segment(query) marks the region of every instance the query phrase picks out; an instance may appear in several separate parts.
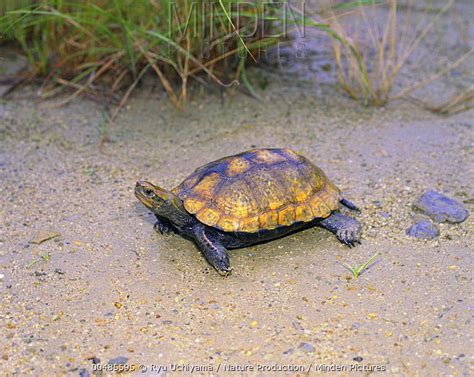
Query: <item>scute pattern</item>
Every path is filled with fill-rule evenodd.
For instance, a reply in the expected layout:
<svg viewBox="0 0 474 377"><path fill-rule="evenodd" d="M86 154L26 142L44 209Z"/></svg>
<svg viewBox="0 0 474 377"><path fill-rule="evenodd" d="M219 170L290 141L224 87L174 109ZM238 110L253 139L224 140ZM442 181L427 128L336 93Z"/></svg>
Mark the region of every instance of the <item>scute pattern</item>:
<svg viewBox="0 0 474 377"><path fill-rule="evenodd" d="M296 222L306 222L329 216L331 212L339 208L341 197L340 191L325 175L322 171L305 158L288 149L257 149L224 158L210 163L198 169L172 191L183 200L185 209L196 216L198 220L205 224L229 232L256 232L262 229L270 230L282 226L289 226Z"/></svg>

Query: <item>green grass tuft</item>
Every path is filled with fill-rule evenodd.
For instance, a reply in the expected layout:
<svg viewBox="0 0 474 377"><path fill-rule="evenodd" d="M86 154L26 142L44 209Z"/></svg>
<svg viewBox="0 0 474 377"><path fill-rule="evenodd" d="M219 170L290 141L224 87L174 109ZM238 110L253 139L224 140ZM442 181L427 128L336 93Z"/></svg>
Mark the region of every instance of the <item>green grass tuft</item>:
<svg viewBox="0 0 474 377"><path fill-rule="evenodd" d="M258 14L236 11L235 0L221 0L217 3L204 0L194 1L188 0L94 1L88 0L80 1L47 0L40 3L10 0L4 7L3 14L0 18L1 43L16 41L27 55L36 76L43 76L47 81L46 92L59 84L76 89L76 95L95 90L93 85L99 81L105 82L112 94L120 89L128 88L147 72L154 72L177 107L186 100L188 80L203 73L219 84L231 86L238 78L240 60L247 57L236 55L243 47L248 57L256 41L270 45L278 42L277 38L267 38L258 32L251 34ZM256 12L263 6L263 1L254 1ZM261 28L261 18L259 18L257 27Z"/></svg>
<svg viewBox="0 0 474 377"><path fill-rule="evenodd" d="M120 89L128 89L119 104L125 103L130 92L147 72L154 73L174 104L179 107L186 101L188 84L191 79L203 82L201 76L206 75L222 86L232 86L241 79L250 93L257 96L246 74L247 63L257 61L255 52L267 49L286 39L287 35L282 29L282 23L297 26L305 25L318 28L341 42L346 42L327 25L314 21L303 14L294 20L288 14L289 3L274 4L263 0L244 2L233 0L81 0L46 0L41 2L31 1L7 0L0 9L1 43L17 42L27 56L33 68L32 76L43 77L43 97L50 97L58 93L58 87L74 89L75 93L59 104L63 104L84 93L94 93L104 97L103 86L98 94L97 82L105 83L106 93L114 97ZM357 7L357 3L351 2L346 8Z"/></svg>
<svg viewBox="0 0 474 377"><path fill-rule="evenodd" d="M369 266L380 254L381 253L377 252L368 259L365 263L358 267L356 267L352 266L347 263L343 262L341 262L343 266L347 268L352 274L354 278L358 278Z"/></svg>

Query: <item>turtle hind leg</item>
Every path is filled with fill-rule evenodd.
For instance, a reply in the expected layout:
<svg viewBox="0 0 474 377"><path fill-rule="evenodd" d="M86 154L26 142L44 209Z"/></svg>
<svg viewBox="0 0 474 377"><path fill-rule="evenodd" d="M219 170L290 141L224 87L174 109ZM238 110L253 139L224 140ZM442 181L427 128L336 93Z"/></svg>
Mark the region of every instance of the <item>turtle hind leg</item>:
<svg viewBox="0 0 474 377"><path fill-rule="evenodd" d="M355 246L357 242L360 243L361 224L355 219L337 212L333 212L330 216L326 218L319 221L318 225L330 231L335 234L339 241L351 247Z"/></svg>
<svg viewBox="0 0 474 377"><path fill-rule="evenodd" d="M360 212L361 211L360 208L355 205L355 204L348 200L344 198L343 197L340 201L341 204L347 208L351 210Z"/></svg>
<svg viewBox="0 0 474 377"><path fill-rule="evenodd" d="M194 238L198 247L206 259L217 271L220 275L225 276L229 275L232 269L231 270L227 249L222 244L218 236L207 227L201 224L198 224L193 227Z"/></svg>

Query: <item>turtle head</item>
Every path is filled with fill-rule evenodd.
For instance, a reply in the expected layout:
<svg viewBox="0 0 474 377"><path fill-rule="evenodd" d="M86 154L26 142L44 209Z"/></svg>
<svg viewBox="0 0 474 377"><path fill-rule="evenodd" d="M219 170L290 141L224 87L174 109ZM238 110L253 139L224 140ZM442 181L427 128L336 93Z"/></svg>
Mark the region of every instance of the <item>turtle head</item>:
<svg viewBox="0 0 474 377"><path fill-rule="evenodd" d="M158 215L172 220L176 216L176 212L182 212L183 210L182 203L180 199L170 191L154 185L152 183L145 181L137 181L135 188L135 195L140 201L143 204L153 212Z"/></svg>

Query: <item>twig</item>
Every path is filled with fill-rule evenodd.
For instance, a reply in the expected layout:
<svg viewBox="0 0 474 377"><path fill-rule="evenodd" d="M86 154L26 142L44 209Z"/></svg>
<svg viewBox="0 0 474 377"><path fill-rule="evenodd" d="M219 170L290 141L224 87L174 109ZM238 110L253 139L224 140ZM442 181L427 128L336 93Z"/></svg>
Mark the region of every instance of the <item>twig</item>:
<svg viewBox="0 0 474 377"><path fill-rule="evenodd" d="M63 106L78 96L82 93L100 76L114 63L125 53L119 52L111 57L105 64L100 67L96 74L90 76L86 83L80 87L77 91L70 96L64 100L60 102L50 106L50 108L55 108Z"/></svg>

